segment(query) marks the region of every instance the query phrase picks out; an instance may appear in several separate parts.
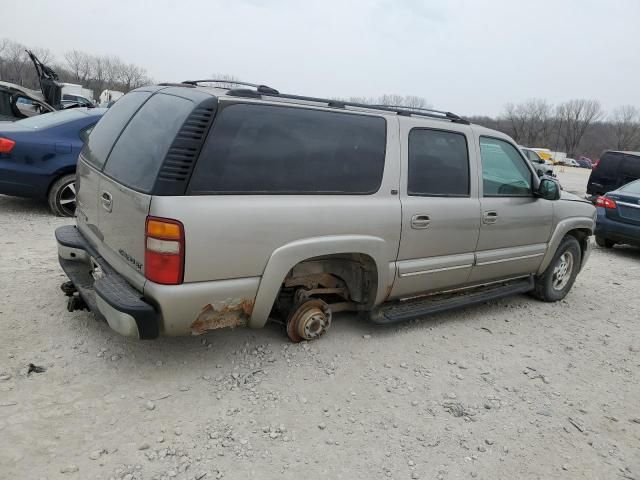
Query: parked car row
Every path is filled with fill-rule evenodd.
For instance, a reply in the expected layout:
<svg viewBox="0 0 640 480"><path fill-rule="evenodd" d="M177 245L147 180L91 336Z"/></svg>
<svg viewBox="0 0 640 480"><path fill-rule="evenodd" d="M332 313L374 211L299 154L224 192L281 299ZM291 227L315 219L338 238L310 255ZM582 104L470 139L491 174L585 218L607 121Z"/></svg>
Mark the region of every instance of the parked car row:
<svg viewBox="0 0 640 480"><path fill-rule="evenodd" d="M64 109L82 107L94 107L99 104L93 99L93 91L76 84L60 82L57 74L53 69L43 64L30 50L26 51L34 66L40 83L40 90L34 90L12 83L0 81L0 122L17 120ZM108 107L125 94L122 92L105 89L100 96L100 107Z"/></svg>
<svg viewBox="0 0 640 480"><path fill-rule="evenodd" d="M618 243L640 246L640 179L640 152L616 151L606 151L594 165L587 186L587 198L593 202L597 208L596 242L601 246L609 248Z"/></svg>

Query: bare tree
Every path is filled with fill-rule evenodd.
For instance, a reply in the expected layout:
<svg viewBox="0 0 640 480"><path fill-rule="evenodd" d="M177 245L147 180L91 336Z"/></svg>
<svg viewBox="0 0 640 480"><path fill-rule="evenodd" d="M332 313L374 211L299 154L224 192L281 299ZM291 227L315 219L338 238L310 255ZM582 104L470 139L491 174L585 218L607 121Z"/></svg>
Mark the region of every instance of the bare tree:
<svg viewBox="0 0 640 480"><path fill-rule="evenodd" d="M146 75L146 71L145 69L134 64L126 64L128 65L123 65L120 74L120 81L126 90L127 91L137 88L143 85L149 81Z"/></svg>
<svg viewBox="0 0 640 480"><path fill-rule="evenodd" d="M238 87L238 83L233 83L241 80L234 75L230 74L220 73L211 73L211 79L220 80L220 82L216 82L215 85L217 87L230 89Z"/></svg>
<svg viewBox="0 0 640 480"><path fill-rule="evenodd" d="M518 143L524 143L523 136L524 138L525 123L526 121L522 114L518 105L511 103L505 104L504 118L508 126L508 130L507 133Z"/></svg>
<svg viewBox="0 0 640 480"><path fill-rule="evenodd" d="M546 100L540 99L531 99L519 104L508 103L505 107L505 111L503 118L509 126L509 132L516 142L529 146L542 145L546 145L550 144L551 131L555 121L553 114L553 108Z"/></svg>
<svg viewBox="0 0 640 480"><path fill-rule="evenodd" d="M22 44L15 42L9 42L7 49L7 59L9 64L8 73L10 81L23 85L25 82L25 73L29 60L25 52L25 48Z"/></svg>
<svg viewBox="0 0 640 480"><path fill-rule="evenodd" d="M89 77L91 72L91 67L89 55L83 52L75 50L65 53L64 57L68 67L73 75L74 82L75 81L83 84Z"/></svg>
<svg viewBox="0 0 640 480"><path fill-rule="evenodd" d="M421 109L419 108L427 109L431 107L425 98L419 96L411 95L406 95L400 105L406 106L410 109Z"/></svg>
<svg viewBox="0 0 640 480"><path fill-rule="evenodd" d="M378 98L377 103L381 105L390 106L395 106L402 105L404 101L404 97L402 95L394 94L383 94Z"/></svg>
<svg viewBox="0 0 640 480"><path fill-rule="evenodd" d="M557 110L558 124L560 135L563 141L568 157L574 157L584 135L592 124L598 120L602 115L602 110L599 102L595 100L583 99L575 99L566 102L558 106Z"/></svg>
<svg viewBox="0 0 640 480"><path fill-rule="evenodd" d="M632 150L636 148L640 145L640 109L632 105L625 105L615 109L611 117L611 121L617 145L615 146L619 150Z"/></svg>

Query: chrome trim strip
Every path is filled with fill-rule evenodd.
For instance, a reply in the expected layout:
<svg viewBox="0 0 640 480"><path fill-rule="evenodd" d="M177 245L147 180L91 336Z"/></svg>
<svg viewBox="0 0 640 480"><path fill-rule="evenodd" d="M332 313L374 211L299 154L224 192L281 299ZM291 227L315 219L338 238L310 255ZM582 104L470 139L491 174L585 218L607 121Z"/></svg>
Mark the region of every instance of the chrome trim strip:
<svg viewBox="0 0 640 480"><path fill-rule="evenodd" d="M637 208L635 209L640 209L640 205L636 204L633 204L625 202L615 200L615 201L618 205L622 205L628 207Z"/></svg>
<svg viewBox="0 0 640 480"><path fill-rule="evenodd" d="M473 266L472 264L467 264L463 265L449 267L445 267L427 270L421 271L402 273L399 274L400 277L407 277L440 272L460 269L465 268L469 268Z"/></svg>
<svg viewBox="0 0 640 480"><path fill-rule="evenodd" d="M477 263L476 262L476 266L481 266L500 263L519 260L527 259L542 256L546 253L545 252L541 252L541 253L532 254L515 257L506 258L504 259L494 260Z"/></svg>

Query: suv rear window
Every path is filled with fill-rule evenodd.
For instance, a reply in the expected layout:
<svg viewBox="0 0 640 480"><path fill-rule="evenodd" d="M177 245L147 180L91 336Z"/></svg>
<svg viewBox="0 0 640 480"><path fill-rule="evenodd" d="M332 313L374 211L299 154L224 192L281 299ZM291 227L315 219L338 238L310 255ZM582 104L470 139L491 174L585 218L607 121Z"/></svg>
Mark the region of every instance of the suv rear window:
<svg viewBox="0 0 640 480"><path fill-rule="evenodd" d="M386 141L386 121L379 117L287 107L249 104L232 104L223 109L216 119L191 179L190 194L256 194L267 193L290 194L329 194L333 193L372 194L379 189L383 175Z"/></svg>
<svg viewBox="0 0 640 480"><path fill-rule="evenodd" d="M125 125L134 114L147 99L152 94L148 92L131 92L124 96L110 108L108 110L96 125L83 149L82 154L87 161L99 169L101 169L105 162L110 151Z"/></svg>
<svg viewBox="0 0 640 480"><path fill-rule="evenodd" d="M159 170L170 146L179 130L194 107L193 102L180 97L158 93L146 102L135 115L120 136L111 153L104 169L104 173L126 186L136 190L148 193L152 190ZM97 131L97 126L88 139L92 140Z"/></svg>

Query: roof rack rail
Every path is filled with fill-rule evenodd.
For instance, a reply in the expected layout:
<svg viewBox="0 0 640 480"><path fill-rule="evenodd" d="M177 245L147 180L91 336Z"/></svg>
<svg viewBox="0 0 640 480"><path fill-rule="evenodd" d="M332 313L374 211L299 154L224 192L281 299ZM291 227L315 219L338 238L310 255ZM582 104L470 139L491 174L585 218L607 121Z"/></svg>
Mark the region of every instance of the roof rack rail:
<svg viewBox="0 0 640 480"><path fill-rule="evenodd" d="M277 90L265 85L261 85L245 82L232 80L218 79L204 79L200 80L191 80L183 81L182 83L196 86L201 83L221 83L238 85L251 87L255 88L257 92L267 94L279 94L278 90Z"/></svg>
<svg viewBox="0 0 640 480"><path fill-rule="evenodd" d="M424 109L414 109L409 107L401 106L374 105L354 102L295 95L280 93L276 95L266 94L267 95L281 98L304 101L324 103L331 107L342 108L349 106L359 108L374 110L379 110L392 112L400 115L409 116L414 115L449 120L455 123L470 124L469 121L453 113L436 110Z"/></svg>
<svg viewBox="0 0 640 480"><path fill-rule="evenodd" d="M182 82L182 83L196 86L200 83L223 83L252 87L256 90L242 89L229 89L228 95L243 97L259 98L263 95L286 99L319 103L324 103L329 107L345 109L347 106L358 108L391 112L405 116L410 116L414 115L419 116L448 120L455 123L470 124L469 121L451 112L422 108L416 108L404 106L390 105L376 105L353 102L336 99L330 99L281 93L277 90L268 86L239 81L235 81L216 79L205 79L203 80L191 80Z"/></svg>
<svg viewBox="0 0 640 480"><path fill-rule="evenodd" d="M406 111L411 111L439 114L447 118L454 120L464 120L458 115L451 112L425 108L419 107L415 107L399 105L374 105L377 107L387 107L401 110Z"/></svg>

